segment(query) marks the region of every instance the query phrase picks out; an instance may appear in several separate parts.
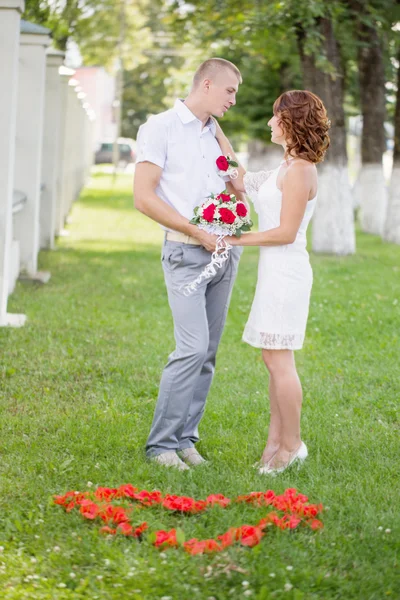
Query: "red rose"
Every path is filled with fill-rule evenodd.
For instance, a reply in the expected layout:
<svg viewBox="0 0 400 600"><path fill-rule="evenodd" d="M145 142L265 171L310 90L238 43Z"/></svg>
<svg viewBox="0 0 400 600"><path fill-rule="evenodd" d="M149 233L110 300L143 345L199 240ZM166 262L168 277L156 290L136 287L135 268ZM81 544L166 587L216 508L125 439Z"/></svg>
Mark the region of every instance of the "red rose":
<svg viewBox="0 0 400 600"><path fill-rule="evenodd" d="M111 499L115 498L118 494L118 490L115 488L110 488L98 487L95 492L95 497L100 500L105 500L109 502Z"/></svg>
<svg viewBox="0 0 400 600"><path fill-rule="evenodd" d="M140 537L144 531L148 529L148 525L147 522L144 522L134 530L134 536L136 537Z"/></svg>
<svg viewBox="0 0 400 600"><path fill-rule="evenodd" d="M241 217L245 217L247 214L247 209L244 203L238 203L236 206L236 211L238 216Z"/></svg>
<svg viewBox="0 0 400 600"><path fill-rule="evenodd" d="M230 224L234 223L236 217L232 211L226 208L220 208L219 211L221 218L222 222L226 224Z"/></svg>
<svg viewBox="0 0 400 600"><path fill-rule="evenodd" d="M208 540L204 540L204 552L206 553L210 553L222 550L222 548L215 539L206 539Z"/></svg>
<svg viewBox="0 0 400 600"><path fill-rule="evenodd" d="M192 538L183 544L184 549L190 554L193 555L202 554L204 551L204 543L196 538Z"/></svg>
<svg viewBox="0 0 400 600"><path fill-rule="evenodd" d="M317 519L313 519L310 524L310 525L313 530L317 530L322 528L323 526L322 522L321 521Z"/></svg>
<svg viewBox="0 0 400 600"><path fill-rule="evenodd" d="M82 502L80 507L80 511L81 513L85 518L93 520L97 517L99 512L99 508L97 504L88 499Z"/></svg>
<svg viewBox="0 0 400 600"><path fill-rule="evenodd" d="M120 496L125 497L123 496L134 498L135 493L138 491L138 488L134 487L130 484L123 484L125 485L121 485L118 489L118 496Z"/></svg>
<svg viewBox="0 0 400 600"><path fill-rule="evenodd" d="M183 497L172 495L167 495L164 500L162 504L163 507L174 511L191 512L195 504L195 500L189 497Z"/></svg>
<svg viewBox="0 0 400 600"><path fill-rule="evenodd" d="M145 506L151 506L154 504L160 504L162 501L162 497L161 492L157 491L151 492L145 491L147 490L143 490L134 494L133 498L138 501Z"/></svg>
<svg viewBox="0 0 400 600"><path fill-rule="evenodd" d="M295 516L296 515L291 515L288 522L288 528L290 529L294 529L301 523L301 519L300 518Z"/></svg>
<svg viewBox="0 0 400 600"><path fill-rule="evenodd" d="M216 162L218 169L223 171L227 171L229 167L229 164L225 156L222 155L217 158Z"/></svg>
<svg viewBox="0 0 400 600"><path fill-rule="evenodd" d="M219 199L223 202L227 202L231 201L231 198L229 194L226 194L222 193L217 196L217 199Z"/></svg>
<svg viewBox="0 0 400 600"><path fill-rule="evenodd" d="M260 543L263 534L262 530L258 527L248 526L249 525L244 525L237 529L236 537L240 541L242 545L252 547Z"/></svg>
<svg viewBox="0 0 400 600"><path fill-rule="evenodd" d="M129 521L129 518L124 508L120 507L114 507L113 522L116 524L120 524Z"/></svg>
<svg viewBox="0 0 400 600"><path fill-rule="evenodd" d="M122 522L124 523L120 523L117 528L117 532L127 536L132 536L133 534L133 529L132 525L126 522Z"/></svg>
<svg viewBox="0 0 400 600"><path fill-rule="evenodd" d="M110 504L109 504L102 508L101 510L99 514L99 515L104 522L107 523L112 520L113 520L114 514L114 506Z"/></svg>
<svg viewBox="0 0 400 600"><path fill-rule="evenodd" d="M154 546L158 547L171 546L179 546L176 537L176 529L171 529L170 531L160 530L156 532L156 539L154 542Z"/></svg>
<svg viewBox="0 0 400 600"><path fill-rule="evenodd" d="M208 506L209 505L213 506L216 504L225 507L230 503L230 499L225 497L221 494L213 494L208 496L206 500Z"/></svg>
<svg viewBox="0 0 400 600"><path fill-rule="evenodd" d="M222 548L226 548L234 544L236 537L236 528L232 528L223 534L218 536L218 540L219 540L222 547Z"/></svg>
<svg viewBox="0 0 400 600"><path fill-rule="evenodd" d="M210 204L208 207L203 210L203 217L206 221L211 222L213 221L214 215L216 209L216 205L214 204Z"/></svg>

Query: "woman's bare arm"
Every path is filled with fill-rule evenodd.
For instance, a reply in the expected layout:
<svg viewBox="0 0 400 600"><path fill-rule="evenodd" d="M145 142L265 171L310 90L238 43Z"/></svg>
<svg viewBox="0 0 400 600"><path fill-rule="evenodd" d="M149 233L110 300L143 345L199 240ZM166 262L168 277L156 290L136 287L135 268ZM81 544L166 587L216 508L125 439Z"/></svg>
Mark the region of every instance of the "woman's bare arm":
<svg viewBox="0 0 400 600"><path fill-rule="evenodd" d="M295 241L300 225L302 221L313 184L315 180L314 165L301 162L294 162L289 167L283 179L282 190L282 205L280 219L280 226L263 232L245 233L239 239L233 236L225 238L231 245L248 246L270 246L291 244Z"/></svg>

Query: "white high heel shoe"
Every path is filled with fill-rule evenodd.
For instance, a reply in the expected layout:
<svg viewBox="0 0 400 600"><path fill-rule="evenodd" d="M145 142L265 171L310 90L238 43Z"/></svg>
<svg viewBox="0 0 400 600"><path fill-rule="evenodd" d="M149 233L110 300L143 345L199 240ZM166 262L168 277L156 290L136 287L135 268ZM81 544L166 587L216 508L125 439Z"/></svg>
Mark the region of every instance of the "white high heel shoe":
<svg viewBox="0 0 400 600"><path fill-rule="evenodd" d="M276 468L269 466L269 464L259 468L258 473L263 475L266 474L273 476L284 471L297 461L300 463L304 462L308 455L308 451L306 446L304 442L301 442L300 446L297 451L292 454L287 464L281 467L276 467Z"/></svg>
<svg viewBox="0 0 400 600"><path fill-rule="evenodd" d="M252 468L257 469L263 468L269 465L269 464L274 457L277 452L278 452L279 448L279 446L271 456L268 461L264 462L261 459L255 462L252 466Z"/></svg>

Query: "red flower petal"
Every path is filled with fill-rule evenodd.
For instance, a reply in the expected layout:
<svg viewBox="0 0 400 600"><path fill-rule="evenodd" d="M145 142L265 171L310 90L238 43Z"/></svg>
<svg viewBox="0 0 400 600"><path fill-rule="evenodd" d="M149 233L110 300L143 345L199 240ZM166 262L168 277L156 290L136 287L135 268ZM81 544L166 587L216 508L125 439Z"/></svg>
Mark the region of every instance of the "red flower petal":
<svg viewBox="0 0 400 600"><path fill-rule="evenodd" d="M216 160L216 163L219 170L226 171L228 170L229 166L229 164L225 156L221 155L223 156L219 156Z"/></svg>
<svg viewBox="0 0 400 600"><path fill-rule="evenodd" d="M236 218L235 214L230 210L226 208L220 208L219 211L222 222L226 224L233 224Z"/></svg>
<svg viewBox="0 0 400 600"><path fill-rule="evenodd" d="M100 532L106 534L115 535L116 533L116 529L111 528L108 526L104 526L100 528Z"/></svg>
<svg viewBox="0 0 400 600"><path fill-rule="evenodd" d="M202 216L207 222L211 222L213 221L214 215L216 209L216 205L212 203L213 204L211 204L203 210Z"/></svg>
<svg viewBox="0 0 400 600"><path fill-rule="evenodd" d="M245 217L247 214L247 208L245 204L240 202L236 204L236 212L239 217Z"/></svg>

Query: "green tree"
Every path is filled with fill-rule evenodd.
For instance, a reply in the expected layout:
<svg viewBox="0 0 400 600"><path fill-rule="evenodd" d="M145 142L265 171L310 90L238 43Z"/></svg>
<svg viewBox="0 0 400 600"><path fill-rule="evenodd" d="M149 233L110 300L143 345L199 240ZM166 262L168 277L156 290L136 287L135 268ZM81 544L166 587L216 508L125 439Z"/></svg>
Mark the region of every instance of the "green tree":
<svg viewBox="0 0 400 600"><path fill-rule="evenodd" d="M167 55L162 55L153 58L133 69L124 71L123 113L122 120L122 135L135 138L139 127L144 123L151 114L158 113L170 108L167 100L168 92L168 74L172 62L177 63L176 57L170 57ZM182 58L178 61L182 63Z"/></svg>
<svg viewBox="0 0 400 600"><path fill-rule="evenodd" d="M74 41L78 46L85 65L101 65L108 69L113 69L120 53L119 41L123 30L122 52L125 65L131 69L146 60L142 52L151 46L151 31L146 25L147 16L146 11L148 5L146 0L139 3L133 0L57 0L53 2L46 0L26 0L24 18L45 26L51 29L55 47L63 51L67 50L68 41ZM121 21L121 6L123 10L123 18Z"/></svg>
<svg viewBox="0 0 400 600"><path fill-rule="evenodd" d="M46 26L51 30L54 44L59 50L66 51L68 41L75 32L81 17L91 6L92 2L83 0L69 0L63 1L57 0L53 2L46 0L26 0L23 18L29 21Z"/></svg>

